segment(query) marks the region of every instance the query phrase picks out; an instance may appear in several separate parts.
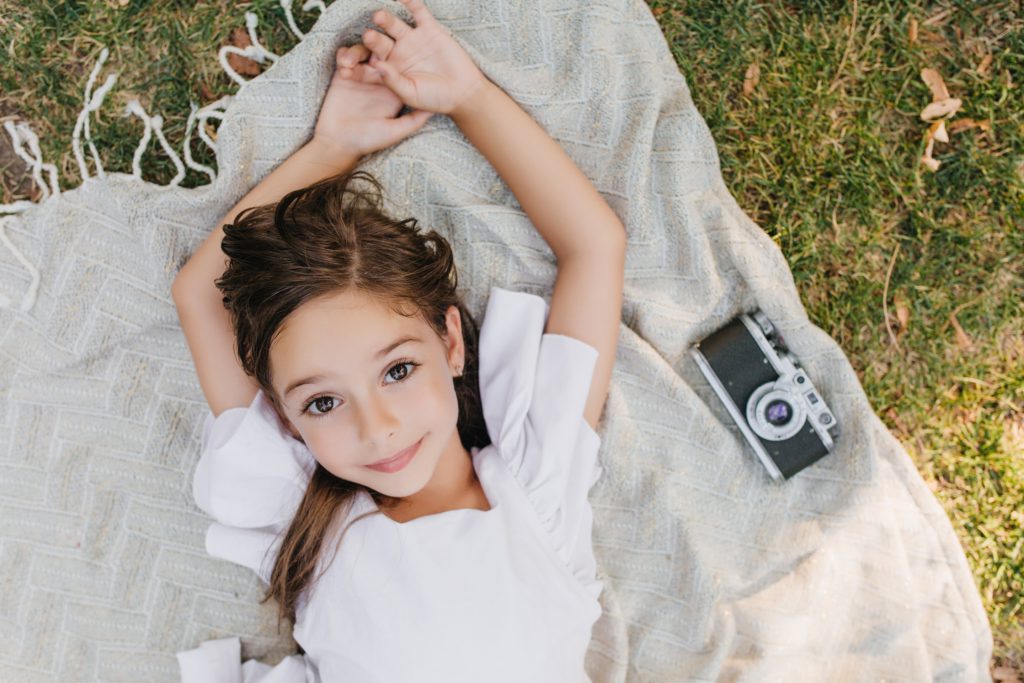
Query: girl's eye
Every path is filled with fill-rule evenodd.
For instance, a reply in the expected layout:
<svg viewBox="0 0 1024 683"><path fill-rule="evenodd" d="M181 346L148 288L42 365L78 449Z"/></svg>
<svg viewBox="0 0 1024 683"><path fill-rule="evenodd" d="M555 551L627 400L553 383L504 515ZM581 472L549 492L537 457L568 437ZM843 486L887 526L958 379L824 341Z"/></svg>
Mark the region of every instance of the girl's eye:
<svg viewBox="0 0 1024 683"><path fill-rule="evenodd" d="M303 412L315 417L320 417L326 415L333 406L335 399L329 396L320 396L311 400L304 408ZM310 408L314 406L318 409L315 411L311 411Z"/></svg>
<svg viewBox="0 0 1024 683"><path fill-rule="evenodd" d="M386 374L386 376L395 376L390 373L397 368L404 368L407 366L415 367L421 364L410 361L401 361L390 368ZM411 369L407 369L397 378L396 382L402 381L412 374L413 370Z"/></svg>
<svg viewBox="0 0 1024 683"><path fill-rule="evenodd" d="M326 395L322 395L313 398L304 405L302 413L316 418L323 417L330 413L337 403L337 399L331 396ZM404 371L399 373L394 381L388 384L401 382L408 378L414 371L411 369L404 369L408 366L416 367L421 364L407 360L394 364L384 375L394 377L397 376L392 372L401 367ZM317 410L311 410L314 406Z"/></svg>

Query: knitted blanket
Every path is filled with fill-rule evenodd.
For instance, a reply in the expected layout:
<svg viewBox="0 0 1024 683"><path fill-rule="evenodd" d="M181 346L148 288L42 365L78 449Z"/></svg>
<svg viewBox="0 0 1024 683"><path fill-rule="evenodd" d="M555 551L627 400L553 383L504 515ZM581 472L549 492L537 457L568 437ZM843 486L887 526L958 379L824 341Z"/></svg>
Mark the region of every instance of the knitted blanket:
<svg viewBox="0 0 1024 683"><path fill-rule="evenodd" d="M584 663L592 681L987 681L992 636L972 575L951 524L901 445L877 417L841 347L808 319L780 248L738 206L722 182L715 144L651 12L642 0L434 0L428 5L481 67L558 141L620 216L628 232L625 291L616 364L601 432L603 476L591 492L603 610ZM161 133L161 118L129 105L147 123L133 173L88 171L80 144L114 77L93 91L105 50L90 79L74 145L86 181L62 193L27 127L7 126L46 192L42 202L10 205L0 226L0 612L0 681L178 681L176 653L210 639L241 636L242 656L273 664L294 651L294 640L274 629L275 604L258 605L263 590L253 572L206 555L203 536L210 521L191 501L191 483L206 406L170 295L172 277L235 202L309 138L331 73L335 47L355 42L382 5L411 22L401 5L383 0L347 0L326 7L311 31L285 55L273 55L257 42L247 52L270 66L219 103L194 112L189 123L216 152L217 171L195 165L185 140L185 160L213 179L201 188L180 188L185 167ZM418 134L363 161L388 191L388 210L396 217L415 216L453 241L467 307L481 319L492 284L549 298L557 267L552 253L495 171L446 116L436 115ZM834 413L842 428L836 451L782 484L771 480L686 350L738 314L756 307L774 322ZM167 187L145 182L137 169L152 130L182 172ZM220 118L214 141L202 124Z"/></svg>

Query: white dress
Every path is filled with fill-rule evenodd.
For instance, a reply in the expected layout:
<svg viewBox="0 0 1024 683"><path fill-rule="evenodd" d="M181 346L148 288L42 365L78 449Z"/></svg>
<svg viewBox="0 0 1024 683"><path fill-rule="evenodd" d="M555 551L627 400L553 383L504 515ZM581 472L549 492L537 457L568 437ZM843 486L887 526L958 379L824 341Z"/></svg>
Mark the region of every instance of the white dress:
<svg viewBox="0 0 1024 683"><path fill-rule="evenodd" d="M588 681L583 664L593 625L601 615L600 592L591 540L592 516L587 494L602 472L597 457L601 439L582 417L598 354L592 346L571 337L543 332L549 306L541 297L492 287L479 338L479 375L483 413L492 445L471 449L472 461L491 510L456 509L399 523L380 513L351 525L329 570L297 601L294 637L306 654L289 656L273 667L253 659L241 665L238 636L209 641L178 655L183 683L293 683L545 682L570 683ZM248 407L232 408L205 420L193 491L197 505L215 519L205 537L209 554L249 567L267 583L280 539L300 500L316 463L307 448L284 429L262 391ZM360 491L349 514L350 518L377 507L369 495ZM333 554L334 536L322 546Z"/></svg>

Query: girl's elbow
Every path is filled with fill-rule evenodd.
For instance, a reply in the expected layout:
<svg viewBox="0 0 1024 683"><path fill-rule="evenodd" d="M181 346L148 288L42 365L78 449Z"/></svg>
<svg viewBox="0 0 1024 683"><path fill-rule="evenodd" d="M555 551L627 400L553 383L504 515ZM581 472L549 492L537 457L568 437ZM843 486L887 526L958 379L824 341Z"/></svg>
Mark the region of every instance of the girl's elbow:
<svg viewBox="0 0 1024 683"><path fill-rule="evenodd" d="M624 253L626 249L628 240L627 233L624 225L619 219L614 224L609 230L609 241L611 244L611 248Z"/></svg>
<svg viewBox="0 0 1024 683"><path fill-rule="evenodd" d="M182 268L172 281L170 289L172 301L179 308L195 299L195 293L194 280L189 272Z"/></svg>

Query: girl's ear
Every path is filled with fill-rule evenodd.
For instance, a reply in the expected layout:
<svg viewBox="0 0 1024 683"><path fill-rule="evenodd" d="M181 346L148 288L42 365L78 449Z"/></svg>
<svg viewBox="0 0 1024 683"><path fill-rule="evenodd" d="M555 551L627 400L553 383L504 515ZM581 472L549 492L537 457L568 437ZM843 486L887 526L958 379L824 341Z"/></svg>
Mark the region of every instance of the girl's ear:
<svg viewBox="0 0 1024 683"><path fill-rule="evenodd" d="M461 317L459 310L457 306L452 305L448 307L446 314L447 334L447 355L449 365L453 368L460 368L464 369L465 361L465 356L464 341L462 332Z"/></svg>

